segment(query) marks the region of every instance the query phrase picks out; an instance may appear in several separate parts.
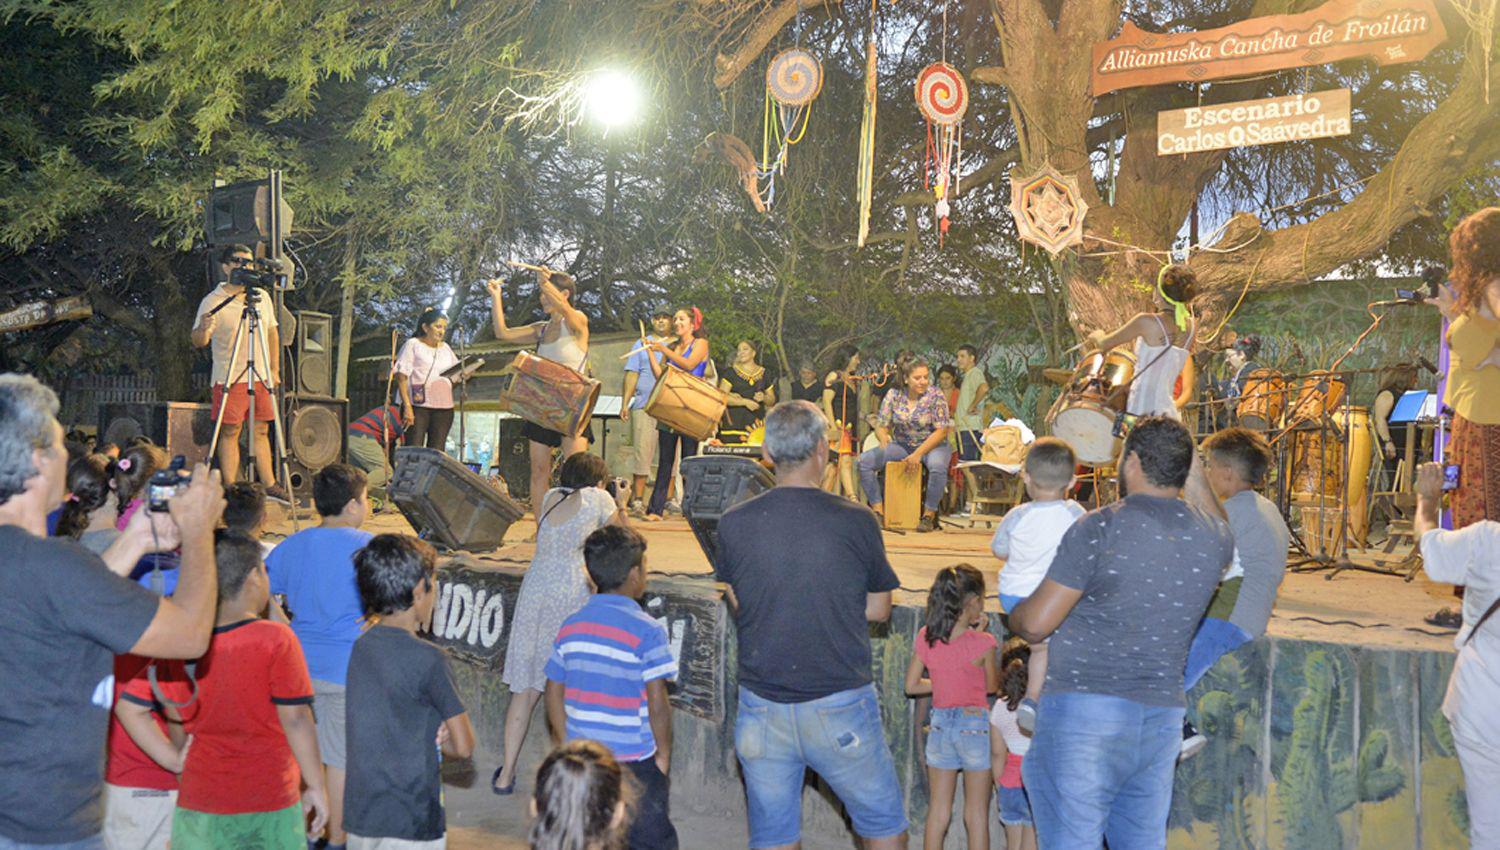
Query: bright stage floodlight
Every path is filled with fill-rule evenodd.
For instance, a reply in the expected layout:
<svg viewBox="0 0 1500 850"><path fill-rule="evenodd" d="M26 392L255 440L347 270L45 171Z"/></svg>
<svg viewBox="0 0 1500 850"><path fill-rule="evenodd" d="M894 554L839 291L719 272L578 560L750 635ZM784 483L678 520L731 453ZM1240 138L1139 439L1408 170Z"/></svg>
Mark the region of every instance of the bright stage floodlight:
<svg viewBox="0 0 1500 850"><path fill-rule="evenodd" d="M623 72L612 70L601 70L592 74L585 85L585 107L588 114L605 126L611 128L632 122L637 116L641 108L641 94L634 80Z"/></svg>

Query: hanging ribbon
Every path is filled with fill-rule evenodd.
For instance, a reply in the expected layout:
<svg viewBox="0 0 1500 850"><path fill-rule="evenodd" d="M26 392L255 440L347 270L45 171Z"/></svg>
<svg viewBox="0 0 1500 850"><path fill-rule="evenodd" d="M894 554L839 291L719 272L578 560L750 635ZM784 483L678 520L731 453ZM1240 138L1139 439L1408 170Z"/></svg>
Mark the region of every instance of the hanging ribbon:
<svg viewBox="0 0 1500 850"><path fill-rule="evenodd" d="M864 109L860 134L857 192L859 199L858 246L864 247L869 234L869 221L872 202L877 101L877 75L878 53L876 33L878 0L871 0L869 35L867 45Z"/></svg>

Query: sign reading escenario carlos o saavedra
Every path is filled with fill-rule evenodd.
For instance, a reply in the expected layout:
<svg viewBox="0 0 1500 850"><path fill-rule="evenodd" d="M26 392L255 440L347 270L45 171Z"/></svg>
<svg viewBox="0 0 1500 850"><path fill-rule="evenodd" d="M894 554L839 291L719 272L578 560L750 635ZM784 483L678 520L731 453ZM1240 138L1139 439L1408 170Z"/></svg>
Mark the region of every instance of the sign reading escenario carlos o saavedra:
<svg viewBox="0 0 1500 850"><path fill-rule="evenodd" d="M1199 82L1328 63L1365 56L1381 64L1418 61L1446 39L1447 35L1432 0L1331 0L1315 9L1301 14L1258 17L1213 30L1176 33L1149 33L1127 21L1119 37L1093 45L1092 93L1095 97L1120 89L1169 83Z"/></svg>
<svg viewBox="0 0 1500 850"><path fill-rule="evenodd" d="M1351 133L1351 96L1349 88L1331 90L1256 100L1193 107L1159 112L1157 155L1170 155L1341 136Z"/></svg>

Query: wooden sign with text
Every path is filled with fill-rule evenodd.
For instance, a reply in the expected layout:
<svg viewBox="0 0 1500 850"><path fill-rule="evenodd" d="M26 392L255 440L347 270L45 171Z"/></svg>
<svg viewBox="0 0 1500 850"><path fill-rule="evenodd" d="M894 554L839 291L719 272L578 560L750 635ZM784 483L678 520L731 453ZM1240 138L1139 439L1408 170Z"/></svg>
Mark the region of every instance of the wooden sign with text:
<svg viewBox="0 0 1500 850"><path fill-rule="evenodd" d="M1351 131L1351 90L1344 88L1289 96L1211 105L1158 112L1158 155L1169 155L1348 135Z"/></svg>
<svg viewBox="0 0 1500 850"><path fill-rule="evenodd" d="M1432 0L1332 0L1313 10L1301 14L1258 17L1213 30L1178 33L1150 33L1127 21L1118 37L1093 45L1092 94L1097 97L1116 90L1157 84L1205 81L1334 62L1357 57L1370 57L1380 64L1418 61L1446 39L1446 32Z"/></svg>
<svg viewBox="0 0 1500 850"><path fill-rule="evenodd" d="M89 318L92 314L92 309L86 297L82 296L71 296L53 301L46 301L29 303L4 313L0 313L0 333L20 331L56 322Z"/></svg>

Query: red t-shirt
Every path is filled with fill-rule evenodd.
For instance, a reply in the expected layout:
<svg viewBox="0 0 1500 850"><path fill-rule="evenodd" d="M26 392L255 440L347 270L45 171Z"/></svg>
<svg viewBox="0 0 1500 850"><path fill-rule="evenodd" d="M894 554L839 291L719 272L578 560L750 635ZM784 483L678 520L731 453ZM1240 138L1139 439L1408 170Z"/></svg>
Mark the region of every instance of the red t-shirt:
<svg viewBox="0 0 1500 850"><path fill-rule="evenodd" d="M208 650L196 667L200 697L191 705L180 709L186 732L194 737L180 782L179 807L211 814L241 814L282 810L300 800L300 773L279 718L276 705L311 705L313 691L303 655L293 631L283 624L260 620L249 620L216 628ZM186 696L186 685L176 684L163 691L177 701Z"/></svg>
<svg viewBox="0 0 1500 850"><path fill-rule="evenodd" d="M926 639L925 627L919 630L915 644L915 653L926 667L933 687L932 708L974 707L987 708L985 674L982 659L986 653L993 653L998 645L995 636L987 632L967 628L961 636L947 643L940 642L930 645Z"/></svg>
<svg viewBox="0 0 1500 850"><path fill-rule="evenodd" d="M161 767L136 744L126 731L115 714L111 711L108 735L108 753L105 781L115 786L161 790L177 790L178 776ZM127 654L116 656L114 667L116 701L123 700L157 710L153 716L164 735L167 727L147 678L147 668L152 661L138 656ZM178 661L158 661L158 681L165 689L170 683L183 681L183 664Z"/></svg>

